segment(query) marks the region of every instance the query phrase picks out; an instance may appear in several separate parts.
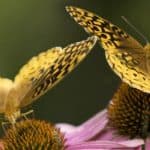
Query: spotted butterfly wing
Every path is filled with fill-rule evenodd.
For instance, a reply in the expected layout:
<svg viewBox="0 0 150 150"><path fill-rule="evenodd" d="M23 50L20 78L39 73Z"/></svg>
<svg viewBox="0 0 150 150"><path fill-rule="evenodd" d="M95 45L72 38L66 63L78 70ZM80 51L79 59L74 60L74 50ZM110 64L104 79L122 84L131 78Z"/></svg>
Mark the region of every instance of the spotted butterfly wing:
<svg viewBox="0 0 150 150"><path fill-rule="evenodd" d="M57 47L50 49L45 52L40 53L38 56L32 58L27 64L23 66L18 75L16 76L14 81L11 80L6 78L0 78L0 113L4 113L5 114L5 118L11 122L15 122L16 116L14 115L16 112L17 111L19 112L21 106L21 102L22 102L24 98L27 93L32 90L32 87L34 87L36 82L40 80L42 77L41 71L42 69L44 70L48 68L48 65L50 65L54 63L54 62L59 56L62 52L62 48L58 47ZM19 118L19 114L18 112L18 116ZM12 119L7 119L10 118Z"/></svg>
<svg viewBox="0 0 150 150"><path fill-rule="evenodd" d="M138 89L148 93L150 93L150 53L150 45L148 44L144 47L137 41L131 36L125 32L115 25L114 25L109 21L95 14L84 9L79 8L71 6L67 6L66 9L76 22L82 26L85 30L87 32L98 37L100 41L100 43L105 50L106 59L112 69L123 81L127 83L131 86Z"/></svg>
<svg viewBox="0 0 150 150"><path fill-rule="evenodd" d="M96 36L92 36L85 40L71 44L62 49L63 48L57 47L42 53L37 56L32 58L20 71L18 75L16 76L15 81L15 86L16 90L19 94L19 98L18 98L20 107L23 107L29 104L35 100L46 92L59 82L62 79L78 65L87 55L93 47L97 41L97 37Z"/></svg>

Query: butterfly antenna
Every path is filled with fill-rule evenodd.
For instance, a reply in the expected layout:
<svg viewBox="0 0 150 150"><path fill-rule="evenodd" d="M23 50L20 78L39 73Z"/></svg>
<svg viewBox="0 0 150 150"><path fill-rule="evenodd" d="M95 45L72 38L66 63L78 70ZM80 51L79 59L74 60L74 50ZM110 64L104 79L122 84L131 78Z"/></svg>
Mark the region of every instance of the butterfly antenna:
<svg viewBox="0 0 150 150"><path fill-rule="evenodd" d="M123 20L124 21L133 29L134 29L134 31L142 37L146 42L147 43L149 43L148 39L137 29L134 25L130 22L129 21L125 16L121 16L121 17Z"/></svg>

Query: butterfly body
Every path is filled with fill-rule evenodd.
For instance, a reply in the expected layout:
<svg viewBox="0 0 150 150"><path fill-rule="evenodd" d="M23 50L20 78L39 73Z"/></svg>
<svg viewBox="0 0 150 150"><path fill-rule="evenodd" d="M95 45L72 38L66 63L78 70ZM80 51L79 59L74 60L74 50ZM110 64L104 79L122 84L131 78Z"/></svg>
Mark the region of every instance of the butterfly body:
<svg viewBox="0 0 150 150"><path fill-rule="evenodd" d="M18 118L24 115L25 114L21 114L20 109L30 104L34 101L36 100L54 86L69 73L84 59L91 50L95 44L97 40L97 36L91 36L85 40L71 44L67 45L65 48L57 47L52 48L30 59L27 64L24 65L20 70L13 81L9 79L0 77L0 113L4 114L6 120L14 124Z"/></svg>
<svg viewBox="0 0 150 150"><path fill-rule="evenodd" d="M15 93L12 92L13 91L13 87L14 85L12 80L5 78L0 78L0 113L4 113L5 111L5 116L6 120L8 120L13 123L15 122L15 119L13 118L18 118L19 115L20 117L20 112L17 107L18 107L16 102L17 98L16 96L15 98ZM11 92L11 97L10 98L10 94Z"/></svg>
<svg viewBox="0 0 150 150"><path fill-rule="evenodd" d="M125 32L121 29L107 20L87 10L76 7L71 6L67 6L66 9L76 22L84 28L86 32L90 33L88 34L96 35L99 39L100 44L101 44L105 51L106 60L112 69L121 79L132 87L136 88L143 91L143 92L150 93L150 47L149 43L144 47L136 40L130 35Z"/></svg>

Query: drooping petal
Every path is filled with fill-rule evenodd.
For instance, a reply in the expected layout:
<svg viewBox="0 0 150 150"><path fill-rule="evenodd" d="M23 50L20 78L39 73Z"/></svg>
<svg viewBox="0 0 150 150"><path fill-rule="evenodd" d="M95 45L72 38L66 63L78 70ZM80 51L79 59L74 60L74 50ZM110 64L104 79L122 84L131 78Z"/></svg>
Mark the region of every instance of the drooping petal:
<svg viewBox="0 0 150 150"><path fill-rule="evenodd" d="M117 150L115 149L122 150L141 150L141 145L145 144L144 143L144 140L140 139L135 139L131 140L127 137L121 136L117 134L116 130L113 129L108 126L107 111L105 110L103 111L98 113L90 119L84 123L79 126L75 126L68 124L58 124L57 127L59 127L61 131L61 132L65 133L65 137L66 141L65 146L66 144L66 150ZM146 150L150 150L150 140L146 142Z"/></svg>
<svg viewBox="0 0 150 150"><path fill-rule="evenodd" d="M64 123L60 123L56 124L56 127L59 128L62 133L69 134L75 131L77 127L70 124Z"/></svg>
<svg viewBox="0 0 150 150"><path fill-rule="evenodd" d="M92 140L104 140L115 141L119 142L128 140L129 138L125 136L118 135L116 131L117 130L115 130L111 128L108 127L106 128L100 132L98 132L100 133L96 135Z"/></svg>
<svg viewBox="0 0 150 150"><path fill-rule="evenodd" d="M98 141L82 142L74 145L68 146L67 150L117 150L115 149L122 150L136 150L136 148L139 148L143 143L143 141L141 140L134 140L122 142L118 142L104 141L96 140Z"/></svg>
<svg viewBox="0 0 150 150"><path fill-rule="evenodd" d="M117 142L120 144L124 146L130 147L134 147L132 148L140 146L144 144L144 140L140 139L134 139L132 140L128 140L120 142Z"/></svg>
<svg viewBox="0 0 150 150"><path fill-rule="evenodd" d="M67 144L73 144L88 140L95 136L104 129L107 123L107 111L105 110L103 111L98 113L93 117L87 121L76 128L72 133L68 134L65 135L66 139L68 139Z"/></svg>

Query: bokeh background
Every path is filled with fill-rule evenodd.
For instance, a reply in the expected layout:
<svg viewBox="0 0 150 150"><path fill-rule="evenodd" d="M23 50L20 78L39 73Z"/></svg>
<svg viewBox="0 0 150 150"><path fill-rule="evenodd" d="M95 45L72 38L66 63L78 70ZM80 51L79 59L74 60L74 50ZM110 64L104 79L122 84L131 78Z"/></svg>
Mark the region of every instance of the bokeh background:
<svg viewBox="0 0 150 150"><path fill-rule="evenodd" d="M78 6L92 11L110 20L115 24L126 30L144 44L145 41L138 36L121 18L122 15L126 16L142 33L149 37L150 33L150 22L149 18L150 10L150 1L146 0L139 1L139 0L114 1L106 0L29 0L14 0L12 1L8 0L0 1L0 76L7 77L13 79L22 65L26 63L28 59L42 51L52 47L59 46L63 47L71 43L85 39L88 36L80 26L75 23L65 11L65 5L71 5ZM67 77L51 90L37 100L32 106L35 113L35 118L56 122L66 122L74 124L79 124L107 106L109 101L113 95L113 94L119 85L120 80L111 70L105 60L104 54L104 50L97 44L93 50L83 62L71 73Z"/></svg>

